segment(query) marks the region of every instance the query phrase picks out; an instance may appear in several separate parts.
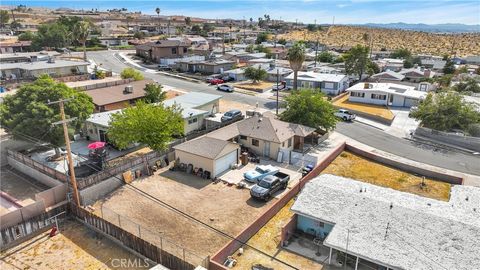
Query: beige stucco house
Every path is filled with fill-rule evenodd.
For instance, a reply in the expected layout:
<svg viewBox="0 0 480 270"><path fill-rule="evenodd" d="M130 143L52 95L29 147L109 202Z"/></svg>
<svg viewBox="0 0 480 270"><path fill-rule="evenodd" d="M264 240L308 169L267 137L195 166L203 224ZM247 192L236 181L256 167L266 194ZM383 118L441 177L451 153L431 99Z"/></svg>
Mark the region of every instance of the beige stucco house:
<svg viewBox="0 0 480 270"><path fill-rule="evenodd" d="M207 137L202 137L200 138L183 143L174 147L175 151L175 158L179 160L181 163L190 164L197 168L201 168L205 171L210 171L212 179L232 167L232 165L237 164L240 152L240 148L239 144L228 141Z"/></svg>

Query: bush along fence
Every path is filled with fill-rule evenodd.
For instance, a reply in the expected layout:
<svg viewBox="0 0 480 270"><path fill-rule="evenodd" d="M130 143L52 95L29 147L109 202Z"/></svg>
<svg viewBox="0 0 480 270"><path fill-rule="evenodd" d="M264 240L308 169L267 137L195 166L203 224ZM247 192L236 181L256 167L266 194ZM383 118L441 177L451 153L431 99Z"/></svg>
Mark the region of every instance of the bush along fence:
<svg viewBox="0 0 480 270"><path fill-rule="evenodd" d="M172 254L171 251L166 251L165 245L175 245L163 239L151 232L126 219L115 213L109 213L116 216L118 220L119 226L107 220L71 203L70 205L71 213L81 222L107 235L116 239L126 247L170 269L187 270L194 270L196 266L201 265L205 267L208 263L209 257L202 259L197 265L193 265L189 259L193 254L177 246L180 250L181 254L180 256ZM153 241L156 238L160 239L159 245ZM129 226L129 231L123 228Z"/></svg>

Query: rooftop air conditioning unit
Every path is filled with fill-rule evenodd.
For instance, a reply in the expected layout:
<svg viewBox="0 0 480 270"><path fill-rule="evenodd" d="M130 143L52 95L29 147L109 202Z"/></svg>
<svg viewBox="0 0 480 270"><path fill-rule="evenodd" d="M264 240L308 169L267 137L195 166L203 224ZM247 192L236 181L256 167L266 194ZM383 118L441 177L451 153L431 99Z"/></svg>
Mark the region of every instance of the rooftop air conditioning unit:
<svg viewBox="0 0 480 270"><path fill-rule="evenodd" d="M55 61L54 57L49 57L48 61L46 62L51 63L55 63Z"/></svg>
<svg viewBox="0 0 480 270"><path fill-rule="evenodd" d="M125 86L124 93L127 94L129 93L133 93L133 86L129 85L127 86Z"/></svg>

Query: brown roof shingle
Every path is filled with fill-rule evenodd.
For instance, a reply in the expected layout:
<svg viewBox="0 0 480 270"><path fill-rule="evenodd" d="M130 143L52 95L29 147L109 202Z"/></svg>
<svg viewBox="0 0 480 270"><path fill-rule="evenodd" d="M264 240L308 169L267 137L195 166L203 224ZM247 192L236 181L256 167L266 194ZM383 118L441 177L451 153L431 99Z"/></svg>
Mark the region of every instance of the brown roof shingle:
<svg viewBox="0 0 480 270"><path fill-rule="evenodd" d="M203 157L214 160L227 154L240 147L239 145L231 142L214 138L208 137L202 137L197 139L189 141L173 147L175 150L179 150L185 152Z"/></svg>
<svg viewBox="0 0 480 270"><path fill-rule="evenodd" d="M141 98L145 96L144 87L149 83L155 83L151 80L143 80L139 81L136 81L125 84L108 87L94 89L83 92L93 98L93 103L98 106L101 106L109 104ZM124 93L125 87L128 86L133 86L133 93Z"/></svg>

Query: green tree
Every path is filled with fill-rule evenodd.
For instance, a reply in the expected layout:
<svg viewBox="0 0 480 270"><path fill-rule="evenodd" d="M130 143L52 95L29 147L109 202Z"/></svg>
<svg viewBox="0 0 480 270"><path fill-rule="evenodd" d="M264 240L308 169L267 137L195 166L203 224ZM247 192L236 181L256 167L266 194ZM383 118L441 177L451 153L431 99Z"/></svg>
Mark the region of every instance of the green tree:
<svg viewBox="0 0 480 270"><path fill-rule="evenodd" d="M133 36L133 37L137 39L141 39L145 38L145 33L140 31L136 32L135 32Z"/></svg>
<svg viewBox="0 0 480 270"><path fill-rule="evenodd" d="M446 74L436 79L436 80L441 88L449 87L451 83L453 76L453 74Z"/></svg>
<svg viewBox="0 0 480 270"><path fill-rule="evenodd" d="M262 42L266 42L268 39L268 33L266 32L262 32L257 35L256 44L261 44Z"/></svg>
<svg viewBox="0 0 480 270"><path fill-rule="evenodd" d="M443 73L446 74L452 74L454 73L456 69L455 68L454 63L449 57L446 61L446 63L443 69Z"/></svg>
<svg viewBox="0 0 480 270"><path fill-rule="evenodd" d="M257 82L262 80L266 78L268 74L267 73L267 72L259 67L257 68L251 67L247 67L245 70L245 77L252 80L254 84L255 83L258 83Z"/></svg>
<svg viewBox="0 0 480 270"><path fill-rule="evenodd" d="M38 27L38 30L32 42L32 46L35 50L39 50L44 47L54 48L56 49L65 47L71 44L71 34L65 26L61 24L55 23L50 23L48 24L43 24Z"/></svg>
<svg viewBox="0 0 480 270"><path fill-rule="evenodd" d="M284 38L280 38L277 42L278 44L285 45L287 44L287 40Z"/></svg>
<svg viewBox="0 0 480 270"><path fill-rule="evenodd" d="M403 67L406 68L412 68L414 65L411 59L409 58L405 59L404 62Z"/></svg>
<svg viewBox="0 0 480 270"><path fill-rule="evenodd" d="M461 93L480 93L480 79L472 78L465 78L467 79L461 81L455 85L453 87L454 90Z"/></svg>
<svg viewBox="0 0 480 270"><path fill-rule="evenodd" d="M198 35L200 35L202 31L201 27L197 24L196 24L192 26L191 29L192 32Z"/></svg>
<svg viewBox="0 0 480 270"><path fill-rule="evenodd" d="M145 91L145 95L144 99L146 103L158 103L164 101L166 98L166 92L163 91L161 85L156 83L150 83L145 86L144 91Z"/></svg>
<svg viewBox="0 0 480 270"><path fill-rule="evenodd" d="M10 16L8 10L0 10L0 25L2 28L5 27L6 23L7 25L10 19Z"/></svg>
<svg viewBox="0 0 480 270"><path fill-rule="evenodd" d="M345 64L345 69L348 74L354 74L359 76L360 80L362 79L362 76L366 69L369 62L368 56L369 48L365 46L357 45L350 49L343 57Z"/></svg>
<svg viewBox="0 0 480 270"><path fill-rule="evenodd" d="M294 73L293 88L293 90L297 90L297 80L298 72L302 67L303 63L305 60L305 48L302 43L301 43L296 42L288 51L287 56L290 66Z"/></svg>
<svg viewBox="0 0 480 270"><path fill-rule="evenodd" d="M334 128L337 120L334 115L335 109L331 103L326 100L324 94L318 90L303 89L301 90L295 91L289 96L285 97L285 104L286 110L280 114L280 120L304 125L325 130L329 130Z"/></svg>
<svg viewBox="0 0 480 270"><path fill-rule="evenodd" d="M246 52L253 53L255 49L255 46L252 44L251 44L247 46L245 50Z"/></svg>
<svg viewBox="0 0 480 270"><path fill-rule="evenodd" d="M427 97L420 103L417 109L412 112L412 117L420 121L426 127L441 131L449 131L453 129L458 129L466 131L471 125L478 124L480 123L480 114L471 103L466 102L460 94L450 91L438 93L437 94L429 93Z"/></svg>
<svg viewBox="0 0 480 270"><path fill-rule="evenodd" d="M378 65L374 62L369 60L366 68L367 74L369 74L369 76L371 76L380 72L380 69Z"/></svg>
<svg viewBox="0 0 480 270"><path fill-rule="evenodd" d="M401 49L396 49L395 51L391 53L390 57L399 59L400 58L404 59L411 58L412 56L411 52L408 49L404 48L399 48Z"/></svg>
<svg viewBox="0 0 480 270"><path fill-rule="evenodd" d="M185 20L185 24L188 26L192 25L191 24L191 18L190 17L186 17Z"/></svg>
<svg viewBox="0 0 480 270"><path fill-rule="evenodd" d="M86 46L86 42L88 38L89 33L91 24L89 22L85 21L80 21L75 24L73 28L74 30L73 34L75 39L82 45L83 49L83 57L84 61L87 61Z"/></svg>
<svg viewBox="0 0 480 270"><path fill-rule="evenodd" d="M312 24L308 24L307 26L307 30L311 32L314 32L318 30L318 27L316 25Z"/></svg>
<svg viewBox="0 0 480 270"><path fill-rule="evenodd" d="M333 63L335 58L335 56L331 53L327 51L322 51L324 52L321 52L317 55L317 59L316 60L320 62L331 63Z"/></svg>
<svg viewBox="0 0 480 270"><path fill-rule="evenodd" d="M128 107L121 112L112 115L108 135L115 145L121 148L125 148L134 143L140 143L145 144L152 149L158 151L164 150L173 139L174 136L183 134L184 130L184 121L181 114L181 110L177 107L166 107L161 104L149 104L139 101L135 107Z"/></svg>
<svg viewBox="0 0 480 270"><path fill-rule="evenodd" d="M80 22L84 20L80 17L76 16L65 16L63 15L59 17L56 22L57 23L65 27L68 31L68 32L73 33L75 30L75 26Z"/></svg>
<svg viewBox="0 0 480 270"><path fill-rule="evenodd" d="M132 78L136 81L143 80L144 78L144 76L138 71L132 68L125 68L120 74L122 79Z"/></svg>
<svg viewBox="0 0 480 270"><path fill-rule="evenodd" d="M16 138L22 138L22 134L56 145L64 145L64 137L61 125L52 126L52 123L60 120L59 104L54 104L48 105L49 101L55 101L68 98L73 98L65 103L65 110L66 118L76 118L74 121L69 123L69 132L72 134L80 129L85 120L90 116L94 109L91 97L68 87L63 83L57 82L47 75L42 75L37 80L32 83L22 85L14 95L5 96L3 101L0 105L0 124ZM56 149L57 155L59 155L58 149Z"/></svg>
<svg viewBox="0 0 480 270"><path fill-rule="evenodd" d="M30 31L25 31L27 32L22 33L18 36L18 40L23 41L31 41L35 38L35 34Z"/></svg>

